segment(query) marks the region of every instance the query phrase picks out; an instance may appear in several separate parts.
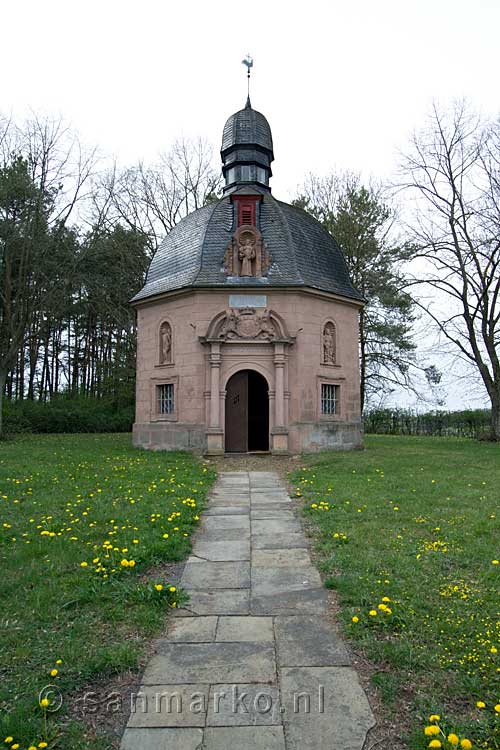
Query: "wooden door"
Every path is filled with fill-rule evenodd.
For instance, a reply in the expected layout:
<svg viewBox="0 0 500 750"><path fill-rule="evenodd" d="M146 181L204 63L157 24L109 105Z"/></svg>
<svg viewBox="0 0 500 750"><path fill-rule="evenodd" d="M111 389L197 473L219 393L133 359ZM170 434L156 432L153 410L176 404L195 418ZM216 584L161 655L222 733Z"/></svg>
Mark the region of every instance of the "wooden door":
<svg viewBox="0 0 500 750"><path fill-rule="evenodd" d="M226 388L225 429L225 452L247 452L248 448L248 371L241 371L232 376L228 382Z"/></svg>

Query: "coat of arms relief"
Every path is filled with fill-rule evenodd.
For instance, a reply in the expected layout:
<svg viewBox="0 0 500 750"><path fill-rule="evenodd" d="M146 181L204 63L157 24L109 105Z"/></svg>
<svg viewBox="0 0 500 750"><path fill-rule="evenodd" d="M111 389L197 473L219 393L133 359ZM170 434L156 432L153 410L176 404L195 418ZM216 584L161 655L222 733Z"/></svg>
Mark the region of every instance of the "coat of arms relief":
<svg viewBox="0 0 500 750"><path fill-rule="evenodd" d="M279 335L276 325L271 316L270 312L266 309L259 313L255 309L249 308L238 310L232 309L227 313L221 322L217 337L222 340L241 339L250 339L268 341L276 339Z"/></svg>

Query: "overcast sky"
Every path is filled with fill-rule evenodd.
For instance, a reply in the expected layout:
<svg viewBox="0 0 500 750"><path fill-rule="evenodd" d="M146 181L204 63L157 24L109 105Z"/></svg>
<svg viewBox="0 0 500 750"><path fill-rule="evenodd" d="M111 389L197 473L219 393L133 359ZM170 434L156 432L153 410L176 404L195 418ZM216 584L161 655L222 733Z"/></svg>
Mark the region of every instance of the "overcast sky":
<svg viewBox="0 0 500 750"><path fill-rule="evenodd" d="M275 153L273 192L278 198L290 199L308 171L323 173L335 168L356 170L383 180L391 174L412 130L423 125L433 100L444 103L455 97L467 96L485 115L498 113L500 5L499 0L373 0L286 2L282 0L220 1L118 0L37 0L5 0L1 3L0 86L0 112L22 118L30 109L50 115L62 115L80 134L81 139L126 163L152 159L180 136L203 136L219 151L223 124L229 115L243 106L246 98L245 68L240 62L248 51L254 56L251 90L252 105L266 115L272 127Z"/></svg>
<svg viewBox="0 0 500 750"><path fill-rule="evenodd" d="M281 198L292 196L306 171L325 171L335 166L383 177L392 171L399 147L403 147L411 130L422 124L433 98L442 101L466 95L487 114L498 111L500 7L498 0L377 0L287 2L268 0L210 2L154 0L46 1L2 2L2 16L0 110L20 116L29 108L67 118L89 144L98 144L124 162L151 158L180 135L203 135L218 149L225 118L245 104L245 69L240 60L249 51L254 57L251 103L270 120L275 144L274 193Z"/></svg>

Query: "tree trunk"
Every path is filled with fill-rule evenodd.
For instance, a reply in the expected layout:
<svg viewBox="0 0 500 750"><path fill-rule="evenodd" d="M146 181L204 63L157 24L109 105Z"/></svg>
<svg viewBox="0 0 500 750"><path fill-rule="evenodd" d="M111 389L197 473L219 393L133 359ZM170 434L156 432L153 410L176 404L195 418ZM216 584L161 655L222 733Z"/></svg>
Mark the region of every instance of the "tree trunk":
<svg viewBox="0 0 500 750"><path fill-rule="evenodd" d="M491 441L500 441L500 388L498 388L495 393L491 394Z"/></svg>
<svg viewBox="0 0 500 750"><path fill-rule="evenodd" d="M2 438L3 432L3 399L5 386L7 375L7 371L0 371L0 439Z"/></svg>
<svg viewBox="0 0 500 750"><path fill-rule="evenodd" d="M363 413L365 397L366 377L366 342L365 337L364 314L364 310L362 309L359 314L359 325L360 347L360 407L361 413Z"/></svg>

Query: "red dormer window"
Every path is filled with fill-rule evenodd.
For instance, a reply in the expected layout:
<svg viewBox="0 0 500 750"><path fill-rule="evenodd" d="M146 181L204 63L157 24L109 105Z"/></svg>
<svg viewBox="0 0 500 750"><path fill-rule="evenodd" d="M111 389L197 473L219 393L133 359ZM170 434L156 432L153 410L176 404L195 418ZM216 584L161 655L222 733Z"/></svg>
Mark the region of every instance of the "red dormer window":
<svg viewBox="0 0 500 750"><path fill-rule="evenodd" d="M258 196L234 196L233 200L236 204L237 210L237 227L246 225L251 226L256 226L257 221L256 218L256 206L261 197Z"/></svg>
<svg viewBox="0 0 500 750"><path fill-rule="evenodd" d="M241 204L240 209L240 216L239 225L255 225L255 204Z"/></svg>

